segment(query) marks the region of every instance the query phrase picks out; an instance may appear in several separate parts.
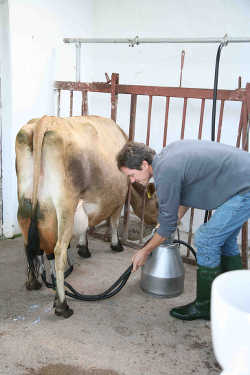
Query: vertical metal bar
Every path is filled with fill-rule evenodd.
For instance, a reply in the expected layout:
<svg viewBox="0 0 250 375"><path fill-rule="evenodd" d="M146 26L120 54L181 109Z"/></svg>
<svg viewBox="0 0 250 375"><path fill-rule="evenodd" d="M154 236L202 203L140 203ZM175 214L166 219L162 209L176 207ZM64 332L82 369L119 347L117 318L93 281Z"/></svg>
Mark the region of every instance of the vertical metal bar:
<svg viewBox="0 0 250 375"><path fill-rule="evenodd" d="M247 104L245 100L243 103L243 119L242 136L242 148L245 150L247 150L247 121L248 123L247 114Z"/></svg>
<svg viewBox="0 0 250 375"><path fill-rule="evenodd" d="M145 210L146 194L146 189L145 187L142 201L142 211L140 227L139 241L140 245L143 241L144 225L144 216Z"/></svg>
<svg viewBox="0 0 250 375"><path fill-rule="evenodd" d="M185 54L185 50L182 50L181 55L181 65L180 78L179 87L182 87L182 77L184 62Z"/></svg>
<svg viewBox="0 0 250 375"><path fill-rule="evenodd" d="M242 139L242 146L247 152L248 150L248 135L247 126L249 125L250 115L250 84L247 84L246 89L246 98L243 103L242 106L242 128L243 132ZM241 249L243 267L247 269L248 269L248 258L247 254L248 248L248 224L247 222L243 225L242 230L242 251Z"/></svg>
<svg viewBox="0 0 250 375"><path fill-rule="evenodd" d="M182 122L181 135L181 139L185 138L184 137L185 127L186 113L187 103L187 99L185 96L184 100L183 113Z"/></svg>
<svg viewBox="0 0 250 375"><path fill-rule="evenodd" d="M136 93L131 95L130 115L129 136L129 140L132 141L134 140L135 130L136 109L137 101L137 97ZM131 191L131 183L129 183L127 198L124 207L124 212L123 233L123 241L126 241L128 237L129 214L130 212L129 207L130 209Z"/></svg>
<svg viewBox="0 0 250 375"><path fill-rule="evenodd" d="M131 196L131 183L129 183L127 197L124 206L124 213L123 230L123 241L125 242L128 238L128 233L129 217L130 209L129 211L130 206Z"/></svg>
<svg viewBox="0 0 250 375"><path fill-rule="evenodd" d="M60 111L61 97L61 90L59 89L56 91L58 92L57 99L57 117L60 117Z"/></svg>
<svg viewBox="0 0 250 375"><path fill-rule="evenodd" d="M244 104L242 101L241 111L239 124L238 129L238 134L237 136L236 147L240 148L238 147L240 147L240 143L242 131L243 123L243 110Z"/></svg>
<svg viewBox="0 0 250 375"><path fill-rule="evenodd" d="M250 118L250 83L247 83L246 88L246 101L247 107L248 121Z"/></svg>
<svg viewBox="0 0 250 375"><path fill-rule="evenodd" d="M112 73L111 82L111 119L116 122L117 116L117 111L118 93L119 75L120 74L114 73Z"/></svg>
<svg viewBox="0 0 250 375"><path fill-rule="evenodd" d="M249 140L249 136L250 118L250 84L248 83L246 87L246 137L244 150L245 148L248 152Z"/></svg>
<svg viewBox="0 0 250 375"><path fill-rule="evenodd" d="M137 96L136 94L132 94L131 97L130 113L130 117L129 134L129 140L132 141L134 140L135 131L135 127L136 111L137 100Z"/></svg>
<svg viewBox="0 0 250 375"><path fill-rule="evenodd" d="M247 254L248 244L248 224L247 222L243 224L242 231L242 247L241 252L242 262L243 268L248 269L248 258Z"/></svg>
<svg viewBox="0 0 250 375"><path fill-rule="evenodd" d="M149 97L148 113L147 132L146 141L146 145L149 145L150 138L151 124L152 105L152 100L153 98L151 94ZM141 244L143 240L144 224L144 214L145 210L146 194L146 189L145 189L142 201L142 214L140 226L140 234L139 239Z"/></svg>
<svg viewBox="0 0 250 375"><path fill-rule="evenodd" d="M71 89L70 94L70 118L72 116L73 110L73 92Z"/></svg>
<svg viewBox="0 0 250 375"><path fill-rule="evenodd" d="M202 130L203 126L204 112L205 104L205 100L203 97L201 104L200 120L199 126L198 139L201 139L202 137Z"/></svg>
<svg viewBox="0 0 250 375"><path fill-rule="evenodd" d="M201 102L200 120L199 124L198 139L201 139L202 137L202 132L204 116L205 101L204 97ZM191 208L190 218L189 223L188 243L190 246L191 244L193 232L193 228L194 212L194 208ZM187 255L189 258L190 254L190 250L188 249L187 249Z"/></svg>
<svg viewBox="0 0 250 375"><path fill-rule="evenodd" d="M194 212L194 208L191 208L190 218L189 225L188 241L188 244L191 245L193 230L192 232L193 224ZM190 254L190 250L188 248L187 250L187 256L191 255Z"/></svg>
<svg viewBox="0 0 250 375"><path fill-rule="evenodd" d="M84 114L84 116L88 115L88 92L89 91L86 90L82 91L82 104L81 113L82 117Z"/></svg>
<svg viewBox="0 0 250 375"><path fill-rule="evenodd" d="M219 119L217 134L217 142L220 142L221 136L222 124L223 116L224 108L224 104L225 100L221 100L220 112Z"/></svg>
<svg viewBox="0 0 250 375"><path fill-rule="evenodd" d="M241 89L242 80L240 75L238 78L238 89Z"/></svg>
<svg viewBox="0 0 250 375"><path fill-rule="evenodd" d="M248 224L247 222L243 225L242 230L242 246L241 253L243 266L244 268L248 268L248 258L247 254L248 248ZM248 145L247 138L248 140L247 127L248 122L247 107L247 100L244 100L243 103L242 125L242 148L247 151L248 151Z"/></svg>
<svg viewBox="0 0 250 375"><path fill-rule="evenodd" d="M80 42L76 42L75 44L76 52L76 82L80 82L81 74L80 70L81 60L81 44Z"/></svg>
<svg viewBox="0 0 250 375"><path fill-rule="evenodd" d="M151 123L151 119L152 107L152 97L150 94L149 99L148 114L147 131L146 141L146 145L149 145Z"/></svg>
<svg viewBox="0 0 250 375"><path fill-rule="evenodd" d="M166 102L165 119L164 127L163 140L163 147L165 147L166 146L167 138L168 123L169 107L170 101L170 97L166 97Z"/></svg>
<svg viewBox="0 0 250 375"><path fill-rule="evenodd" d="M204 116L205 103L205 99L203 98L201 102L201 108L200 121L199 128L198 139L201 139L202 137L203 124ZM207 211L205 211L205 217L204 222L206 223L207 221L208 215L211 215L211 212ZM193 223L192 224L193 226Z"/></svg>

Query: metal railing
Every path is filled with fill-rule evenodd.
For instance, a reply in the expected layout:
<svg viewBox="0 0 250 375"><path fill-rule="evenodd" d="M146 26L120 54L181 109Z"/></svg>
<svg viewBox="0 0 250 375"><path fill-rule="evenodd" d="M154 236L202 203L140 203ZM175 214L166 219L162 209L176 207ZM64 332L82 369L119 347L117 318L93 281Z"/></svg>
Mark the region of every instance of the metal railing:
<svg viewBox="0 0 250 375"><path fill-rule="evenodd" d="M72 116L74 108L74 91L80 91L82 95L81 115L88 115L88 93L91 92L109 94L111 103L110 116L115 122L117 118L118 95L130 95L129 140L135 140L137 101L138 96L148 96L147 121L147 127L145 143L149 145L151 133L152 105L154 97L165 97L163 135L161 142L163 147L167 144L168 138L170 105L173 98L179 98L183 99L182 117L180 127L180 139L185 139L186 121L186 114L190 98L200 100L200 114L197 135L197 139L202 139L203 126L204 120L204 112L207 101L212 101L213 97L213 89L154 86L136 85L124 85L119 83L119 74L113 73L110 80L106 73L107 82L93 82L91 83L56 81L54 86L58 93L57 100L57 115L60 116L61 92L65 90L70 92L70 102L69 115ZM216 141L220 143L223 126L223 120L225 105L227 101L241 102L241 108L237 126L237 136L235 140L235 146L248 150L248 119L250 116L250 84L247 84L246 88L241 88L240 79L239 80L239 87L235 90L218 90L217 95L217 99L220 103L220 110L216 137ZM130 202L131 190L129 189L124 211L124 226L123 231L124 235L123 242L131 247L135 245L128 240L128 232L130 209ZM242 256L244 267L247 268L247 257L248 243L247 222L242 229ZM190 245L192 239L193 229L194 209L191 209L189 224L188 242ZM140 232L140 240L142 240L144 211L145 205L144 201L142 209L142 224ZM185 261L192 263L188 252Z"/></svg>

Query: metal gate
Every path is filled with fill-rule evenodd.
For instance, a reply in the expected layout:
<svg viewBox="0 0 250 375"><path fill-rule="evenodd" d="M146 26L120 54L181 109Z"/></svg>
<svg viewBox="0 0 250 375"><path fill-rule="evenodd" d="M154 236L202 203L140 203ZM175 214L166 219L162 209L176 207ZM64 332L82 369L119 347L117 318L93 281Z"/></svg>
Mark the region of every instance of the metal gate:
<svg viewBox="0 0 250 375"><path fill-rule="evenodd" d="M161 142L163 147L166 146L168 139L168 130L171 102L173 98L179 98L183 100L182 113L182 118L179 125L180 135L180 139L185 139L186 121L186 117L188 105L190 99L197 99L200 103L200 109L199 120L197 126L197 139L202 139L204 113L205 107L207 102L213 100L213 90L209 89L155 86L135 85L125 85L119 83L119 74L113 72L111 80L105 72L107 82L94 82L90 83L80 82L55 81L54 87L57 92L57 116L60 116L61 102L61 94L64 90L69 92L69 116L72 116L74 107L74 92L81 92L81 115L88 115L88 93L92 92L110 94L111 103L110 118L116 121L117 117L118 95L130 95L129 140L135 140L137 101L139 96L148 96L146 136L145 143L149 146L152 127L151 128L152 107L153 97L161 97L165 98L164 113L163 136ZM237 135L234 140L235 146L248 151L248 131L247 127L250 114L250 84L247 84L246 88L241 88L241 81L239 77L238 89L234 90L217 90L217 99L220 103L220 108L217 132L216 141L220 142L223 129L223 120L224 110L226 102L240 102L240 112L237 127ZM130 209L130 197L131 193L129 188L127 200L125 206L124 213L123 244L135 247L135 245L128 240L128 232ZM248 227L246 222L242 229L242 258L245 269L247 267L248 235ZM188 239L190 245L193 232L194 209L191 209L189 224ZM188 252L183 260L189 263L193 263ZM141 219L140 241L142 241L143 226L145 225ZM144 215L144 204L143 202L142 219Z"/></svg>

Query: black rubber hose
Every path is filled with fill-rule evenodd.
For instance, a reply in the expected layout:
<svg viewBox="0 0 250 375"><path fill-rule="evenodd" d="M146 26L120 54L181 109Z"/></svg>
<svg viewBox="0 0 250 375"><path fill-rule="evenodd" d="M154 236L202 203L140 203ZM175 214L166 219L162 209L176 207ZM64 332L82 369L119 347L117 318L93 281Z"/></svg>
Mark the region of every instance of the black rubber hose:
<svg viewBox="0 0 250 375"><path fill-rule="evenodd" d="M213 96L212 115L211 134L211 141L215 141L215 127L216 111L217 91L218 84L219 66L221 51L225 44L223 41L219 46L217 50L216 59L215 70L214 81ZM208 210L206 210L204 219L204 223L206 223L208 220Z"/></svg>
<svg viewBox="0 0 250 375"><path fill-rule="evenodd" d="M123 288L127 281L131 273L133 265L131 264L128 268L116 282L108 289L102 293L98 295L87 295L78 293L71 285L66 282L65 281L65 286L70 289L73 293L73 294L66 291L65 292L66 295L71 297L77 299L85 301L97 301L109 298L115 295Z"/></svg>
<svg viewBox="0 0 250 375"><path fill-rule="evenodd" d="M97 295L89 295L81 294L74 289L69 283L65 282L65 286L69 289L70 289L72 293L65 291L65 294L70 297L84 301L97 301L109 298L115 295L123 288L127 281L131 273L133 267L132 263L128 268L112 286L102 293ZM173 243L176 243L181 244L189 248L196 260L196 253L192 246L185 242L186 241L178 240L174 240Z"/></svg>
<svg viewBox="0 0 250 375"><path fill-rule="evenodd" d="M41 276L42 279L47 288L50 288L55 289L55 287L54 283L49 283L46 278L46 271L44 270ZM64 275L64 279L66 279L72 272L74 268L73 269L73 265L69 265L71 266L65 271Z"/></svg>
<svg viewBox="0 0 250 375"><path fill-rule="evenodd" d="M103 292L103 293L95 295L88 295L82 294L76 291L70 284L65 281L64 284L71 292L70 292L66 290L65 293L69 297L83 301L97 301L106 299L111 297L115 295L123 288L127 281L131 273L133 268L133 264L132 263L112 286ZM45 270L42 276L42 279L47 287L55 289L55 280L52 280L52 283L47 282L46 277L46 275ZM196 259L196 254L193 248L189 244L184 241L178 240L174 240L173 243L176 243L181 244L189 248Z"/></svg>
<svg viewBox="0 0 250 375"><path fill-rule="evenodd" d="M115 295L116 294L123 288L127 281L131 273L133 267L132 263L115 283L109 288L102 293L97 295L89 295L81 294L74 289L70 284L65 281L64 284L67 288L71 290L72 293L65 291L66 295L76 299L88 301L96 301L109 298ZM55 282L49 283L46 279L46 272L44 271L42 275L42 279L45 285L49 288L55 289L56 287Z"/></svg>
<svg viewBox="0 0 250 375"><path fill-rule="evenodd" d="M188 248L189 248L192 253L197 261L196 253L192 246L185 242L186 241L178 240L174 240L173 243L176 243L184 245Z"/></svg>
<svg viewBox="0 0 250 375"><path fill-rule="evenodd" d="M212 116L211 138L212 141L215 141L215 128L216 110L217 92L218 83L219 67L220 58L221 52L222 49L225 44L224 43L220 43L220 44L217 51L216 60L215 70L214 81L213 97Z"/></svg>

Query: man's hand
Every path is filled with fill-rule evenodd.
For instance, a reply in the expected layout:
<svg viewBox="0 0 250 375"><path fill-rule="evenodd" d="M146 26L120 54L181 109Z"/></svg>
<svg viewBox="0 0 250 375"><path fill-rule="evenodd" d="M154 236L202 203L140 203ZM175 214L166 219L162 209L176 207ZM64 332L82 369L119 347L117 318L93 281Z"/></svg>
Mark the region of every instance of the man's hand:
<svg viewBox="0 0 250 375"><path fill-rule="evenodd" d="M167 239L163 237L161 237L156 231L153 236L149 242L147 242L145 246L141 249L136 252L132 259L133 264L133 268L132 272L135 272L140 266L144 265L146 261L149 254L158 246Z"/></svg>
<svg viewBox="0 0 250 375"><path fill-rule="evenodd" d="M134 272L140 267L144 265L147 259L148 255L149 255L147 251L146 252L144 248L139 250L138 250L132 258L133 265L133 269L132 272Z"/></svg>

